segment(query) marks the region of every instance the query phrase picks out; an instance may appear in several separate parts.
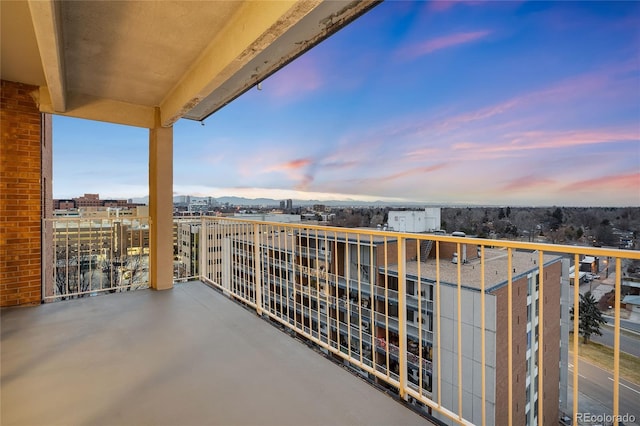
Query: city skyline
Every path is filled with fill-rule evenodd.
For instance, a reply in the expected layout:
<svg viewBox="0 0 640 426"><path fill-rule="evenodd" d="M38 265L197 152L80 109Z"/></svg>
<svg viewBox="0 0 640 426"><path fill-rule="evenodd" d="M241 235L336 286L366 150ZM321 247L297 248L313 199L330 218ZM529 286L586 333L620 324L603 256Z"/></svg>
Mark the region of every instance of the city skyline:
<svg viewBox="0 0 640 426"><path fill-rule="evenodd" d="M443 2L385 2L272 76L201 123L181 120L174 127L174 191L176 195L254 198L418 202L431 204L613 206L640 206L640 6L633 2ZM55 116L54 121L54 198L70 198L85 193L100 193L103 198L135 198L147 196L148 130Z"/></svg>

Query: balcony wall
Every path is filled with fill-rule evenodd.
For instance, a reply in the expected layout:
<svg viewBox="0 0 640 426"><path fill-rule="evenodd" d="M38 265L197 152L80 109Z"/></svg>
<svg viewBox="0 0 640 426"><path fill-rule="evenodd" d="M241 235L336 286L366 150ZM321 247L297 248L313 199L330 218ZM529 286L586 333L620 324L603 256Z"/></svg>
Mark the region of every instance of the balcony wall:
<svg viewBox="0 0 640 426"><path fill-rule="evenodd" d="M50 116L41 114L31 94L39 88L33 86L1 80L1 103L0 128L2 133L0 149L0 241L0 306L6 306L41 303L41 237L42 233L41 220L45 213L51 208L50 201L44 201L51 198L51 133Z"/></svg>

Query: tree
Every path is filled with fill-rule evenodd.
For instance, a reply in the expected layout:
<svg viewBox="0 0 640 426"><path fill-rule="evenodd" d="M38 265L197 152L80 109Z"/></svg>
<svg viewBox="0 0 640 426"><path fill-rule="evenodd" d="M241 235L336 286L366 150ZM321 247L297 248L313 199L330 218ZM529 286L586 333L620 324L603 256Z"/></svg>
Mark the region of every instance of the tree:
<svg viewBox="0 0 640 426"><path fill-rule="evenodd" d="M606 323L602 316L601 312L598 310L597 303L591 292L587 292L580 295L579 310L579 334L583 337L583 341L585 344L589 342L590 336L593 334L601 336L600 326ZM572 307L570 312L572 322L574 318L574 308Z"/></svg>
<svg viewBox="0 0 640 426"><path fill-rule="evenodd" d="M126 264L127 272L124 273L123 276L126 280L122 285L128 285L124 291L130 291L134 290L139 287L144 278L145 266L145 258L141 251L139 253L132 255L126 257Z"/></svg>
<svg viewBox="0 0 640 426"><path fill-rule="evenodd" d="M613 227L608 219L604 219L600 224L595 230L595 236L596 240L602 244L607 245L613 245L616 243L616 239L613 233Z"/></svg>
<svg viewBox="0 0 640 426"><path fill-rule="evenodd" d="M61 296L61 300L69 299L75 297L84 297L90 289L90 286L94 263L91 256L86 254L81 254L77 247L72 245L71 247L61 246L56 247L55 261L54 266L54 282L55 288L46 291L50 296L49 291L53 291L52 295Z"/></svg>

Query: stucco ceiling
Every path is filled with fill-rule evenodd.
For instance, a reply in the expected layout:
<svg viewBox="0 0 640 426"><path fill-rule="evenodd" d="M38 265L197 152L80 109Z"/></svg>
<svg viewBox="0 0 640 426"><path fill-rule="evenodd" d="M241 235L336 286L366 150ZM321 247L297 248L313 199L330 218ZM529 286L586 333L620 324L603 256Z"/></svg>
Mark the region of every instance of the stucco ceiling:
<svg viewBox="0 0 640 426"><path fill-rule="evenodd" d="M374 6L378 2L326 1L315 0L299 1L55 1L50 0L0 1L1 28L1 79L39 86L35 92L41 111L144 127L169 126L181 117L202 120L284 65Z"/></svg>

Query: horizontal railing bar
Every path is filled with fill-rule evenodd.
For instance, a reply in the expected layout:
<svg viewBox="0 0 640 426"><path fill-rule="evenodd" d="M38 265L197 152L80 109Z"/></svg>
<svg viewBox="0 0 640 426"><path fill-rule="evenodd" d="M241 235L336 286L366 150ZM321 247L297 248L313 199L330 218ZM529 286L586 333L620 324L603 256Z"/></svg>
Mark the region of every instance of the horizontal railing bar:
<svg viewBox="0 0 640 426"><path fill-rule="evenodd" d="M475 244L483 246L498 246L502 248L510 248L530 250L544 250L545 252L571 254L594 255L599 255L603 257L619 257L620 253L625 253L625 258L640 260L640 252L630 250L610 249L602 247L579 246L515 241L511 240L493 240L481 238L452 236L436 234L417 234L393 231L379 231L375 229L365 230L308 224L287 223L286 227L304 230L318 230L327 233L331 233L375 236L414 239L424 241L432 241ZM212 220L232 223L237 222L251 224L256 223L273 226L285 227L281 222L258 222L254 220L238 218L213 217L203 216L203 221Z"/></svg>

